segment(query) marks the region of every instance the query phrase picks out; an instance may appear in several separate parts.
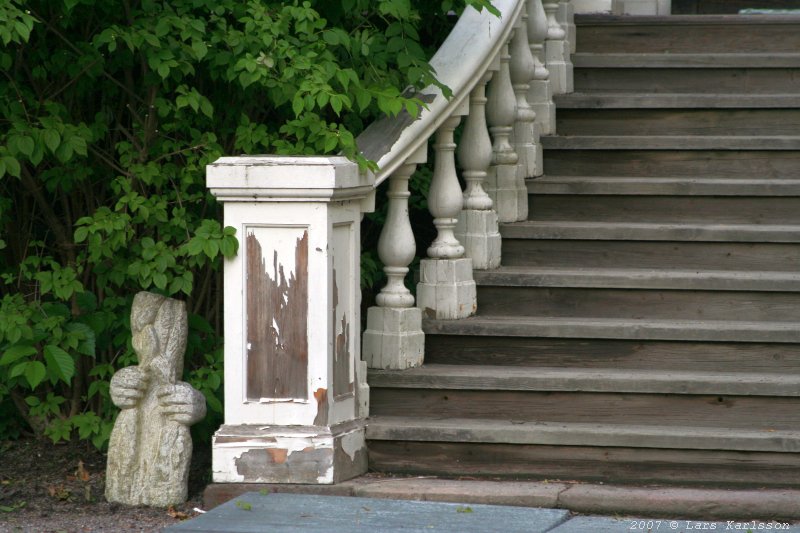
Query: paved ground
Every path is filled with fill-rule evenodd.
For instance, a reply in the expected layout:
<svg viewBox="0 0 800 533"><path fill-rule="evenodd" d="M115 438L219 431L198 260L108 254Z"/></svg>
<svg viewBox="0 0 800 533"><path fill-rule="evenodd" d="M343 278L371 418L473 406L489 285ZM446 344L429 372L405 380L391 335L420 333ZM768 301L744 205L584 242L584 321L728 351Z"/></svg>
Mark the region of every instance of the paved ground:
<svg viewBox="0 0 800 533"><path fill-rule="evenodd" d="M568 510L476 504L470 504L299 494L272 493L264 491L245 493L215 508L203 515L163 530L168 533L191 532L259 533L267 531L276 533L303 532L344 533L354 531L384 532L413 531L457 533L475 532L532 533L587 533L658 532L695 533L702 531L790 531L800 533L800 526L782 522L755 522L733 521L707 522L696 520L672 520L615 518L596 516L574 516Z"/></svg>

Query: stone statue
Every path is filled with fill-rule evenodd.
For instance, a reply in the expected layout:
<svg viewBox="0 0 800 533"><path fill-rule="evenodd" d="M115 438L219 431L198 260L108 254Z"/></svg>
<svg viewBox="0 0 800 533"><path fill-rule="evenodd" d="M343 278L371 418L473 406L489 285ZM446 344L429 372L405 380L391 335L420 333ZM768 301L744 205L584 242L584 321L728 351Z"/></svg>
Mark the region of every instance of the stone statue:
<svg viewBox="0 0 800 533"><path fill-rule="evenodd" d="M168 506L185 502L188 494L188 478L192 449L189 426L202 419L206 413L205 400L202 394L187 383L181 381L187 336L187 314L184 302L147 292L139 292L134 298L131 315L132 345L139 359L139 365L123 368L113 376L110 386L111 400L121 409L110 437L107 466L105 495L108 501L132 505Z"/></svg>

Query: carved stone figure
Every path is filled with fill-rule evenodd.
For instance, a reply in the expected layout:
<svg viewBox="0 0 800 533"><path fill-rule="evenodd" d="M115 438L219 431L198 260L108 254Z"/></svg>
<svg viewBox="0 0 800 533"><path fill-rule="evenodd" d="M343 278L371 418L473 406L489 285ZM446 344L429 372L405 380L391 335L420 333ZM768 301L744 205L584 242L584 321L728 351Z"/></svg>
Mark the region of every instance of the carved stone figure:
<svg viewBox="0 0 800 533"><path fill-rule="evenodd" d="M202 394L187 383L178 380L182 374L187 335L187 315L184 302L147 292L140 292L134 298L131 315L132 345L139 359L139 365L123 368L113 376L110 386L111 400L121 409L110 438L106 478L106 497L108 501L134 505L167 506L181 503L187 500L189 470L192 448L189 426L202 419L206 413L205 400Z"/></svg>

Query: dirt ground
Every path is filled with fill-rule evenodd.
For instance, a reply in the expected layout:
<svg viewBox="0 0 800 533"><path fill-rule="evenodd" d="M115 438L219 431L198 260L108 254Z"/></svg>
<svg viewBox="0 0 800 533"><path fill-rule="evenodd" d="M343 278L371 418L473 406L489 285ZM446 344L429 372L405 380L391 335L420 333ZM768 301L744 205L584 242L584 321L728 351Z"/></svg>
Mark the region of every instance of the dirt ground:
<svg viewBox="0 0 800 533"><path fill-rule="evenodd" d="M15 441L0 441L0 533L13 532L39 533L56 532L153 532L198 514L193 509L202 507L201 492L210 479L210 449L195 448L189 486L189 502L173 509L161 509L125 506L106 502L104 496L106 456L87 444L53 444L49 441L37 441L29 438Z"/></svg>

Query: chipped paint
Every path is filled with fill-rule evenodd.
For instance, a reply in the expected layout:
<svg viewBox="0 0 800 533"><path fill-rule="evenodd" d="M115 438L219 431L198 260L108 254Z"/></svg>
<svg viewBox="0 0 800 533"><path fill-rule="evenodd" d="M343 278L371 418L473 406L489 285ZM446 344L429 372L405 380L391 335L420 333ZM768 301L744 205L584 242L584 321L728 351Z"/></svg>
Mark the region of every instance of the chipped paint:
<svg viewBox="0 0 800 533"><path fill-rule="evenodd" d="M356 431L343 435L341 439L341 448L351 460L355 461L357 452L364 450L366 445L365 442L365 435L363 431Z"/></svg>
<svg viewBox="0 0 800 533"><path fill-rule="evenodd" d="M318 404L318 409L317 414L314 420L314 426L323 426L327 425L328 419L328 397L326 388L318 388L314 393L314 397Z"/></svg>
<svg viewBox="0 0 800 533"><path fill-rule="evenodd" d="M351 371L350 326L348 322L346 312L342 312L341 320L338 326L336 322L339 314L339 288L337 280L337 271L333 267L333 300L332 304L333 310L331 318L333 323L331 330L334 336L333 386L334 396L335 399L353 393L354 387L350 377Z"/></svg>
<svg viewBox="0 0 800 533"><path fill-rule="evenodd" d="M274 463L281 464L285 463L288 455L288 450L279 448L269 449L266 450ZM307 447L303 450L308 449Z"/></svg>
<svg viewBox="0 0 800 533"><path fill-rule="evenodd" d="M272 267L269 273L261 244L254 231L247 233L247 347L247 399L259 401L273 399L307 399L308 347L307 329L308 301L308 231L303 231L302 236L296 239L294 250L294 267L286 270L278 255L278 250L273 250Z"/></svg>

